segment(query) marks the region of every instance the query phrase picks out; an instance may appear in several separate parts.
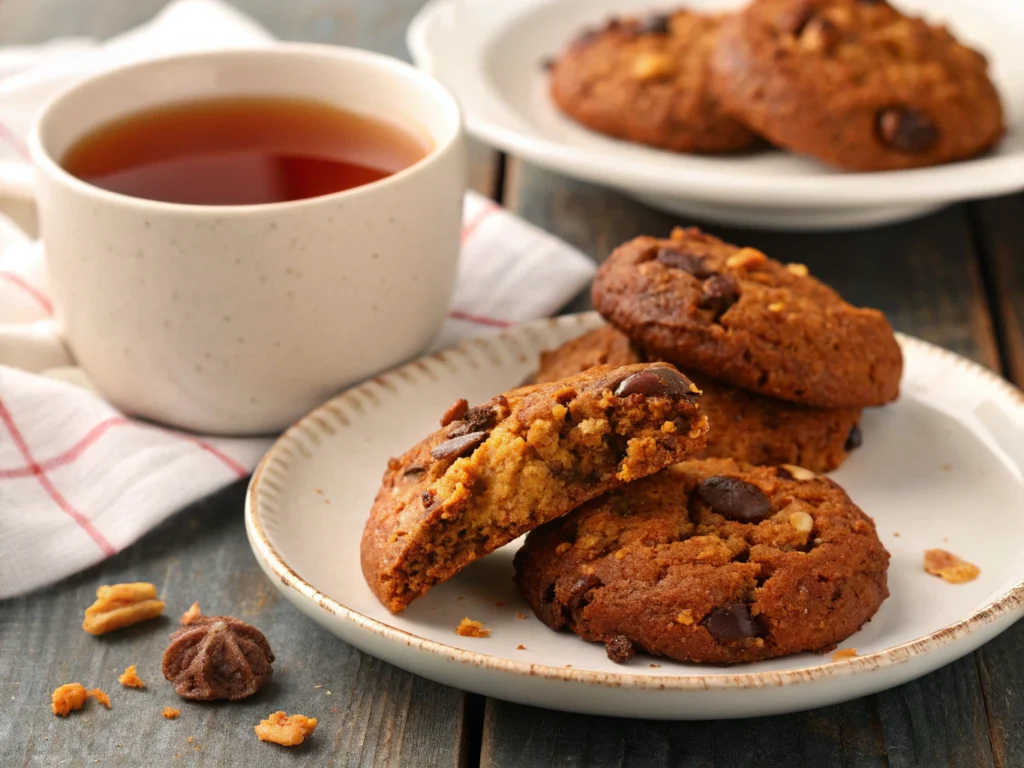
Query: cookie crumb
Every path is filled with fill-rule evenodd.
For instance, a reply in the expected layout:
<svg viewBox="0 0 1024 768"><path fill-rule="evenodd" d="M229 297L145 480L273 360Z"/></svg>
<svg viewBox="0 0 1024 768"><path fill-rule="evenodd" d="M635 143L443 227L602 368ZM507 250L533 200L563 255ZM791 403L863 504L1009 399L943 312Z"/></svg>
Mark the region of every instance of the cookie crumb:
<svg viewBox="0 0 1024 768"><path fill-rule="evenodd" d="M832 660L836 662L854 658L858 656L857 652L855 648L844 648L836 650L832 656Z"/></svg>
<svg viewBox="0 0 1024 768"><path fill-rule="evenodd" d="M659 668L663 665L655 663L650 663L649 666L651 668Z"/></svg>
<svg viewBox="0 0 1024 768"><path fill-rule="evenodd" d="M254 727L255 732L260 740L274 743L284 746L296 746L302 744L305 738L312 735L317 725L317 719L298 714L288 716L283 710L274 713Z"/></svg>
<svg viewBox="0 0 1024 768"><path fill-rule="evenodd" d="M164 602L156 598L156 586L150 583L138 582L99 586L96 601L86 609L82 627L89 634L100 635L146 620L162 615L165 606Z"/></svg>
<svg viewBox="0 0 1024 768"><path fill-rule="evenodd" d="M323 688L323 684L318 684L313 686L314 689L319 689Z"/></svg>
<svg viewBox="0 0 1024 768"><path fill-rule="evenodd" d="M194 738L193 736L189 736L187 740L187 743L191 744L194 742Z"/></svg>
<svg viewBox="0 0 1024 768"><path fill-rule="evenodd" d="M181 625L190 625L198 618L202 616L200 606L198 602L194 602L182 615L180 621Z"/></svg>
<svg viewBox="0 0 1024 768"><path fill-rule="evenodd" d="M899 536L900 538L900 533L898 532L893 532L893 536L898 538Z"/></svg>
<svg viewBox="0 0 1024 768"><path fill-rule="evenodd" d="M524 620L528 617L527 616L524 612L518 611L516 613L516 618L519 619Z"/></svg>
<svg viewBox="0 0 1024 768"><path fill-rule="evenodd" d="M93 698L100 704L108 709L112 708L111 702L108 695L102 690L98 688L95 688L88 691L88 696Z"/></svg>
<svg viewBox="0 0 1024 768"><path fill-rule="evenodd" d="M469 619L468 617L464 617L455 631L458 635L465 637L482 638L486 638L490 636L490 630L485 628L481 622Z"/></svg>
<svg viewBox="0 0 1024 768"><path fill-rule="evenodd" d="M943 471L952 471L953 467L949 464L944 464L939 468Z"/></svg>
<svg viewBox="0 0 1024 768"><path fill-rule="evenodd" d="M52 711L55 715L65 717L72 711L80 710L84 705L88 695L86 690L80 683L72 683L59 686L53 691L51 707Z"/></svg>
<svg viewBox="0 0 1024 768"><path fill-rule="evenodd" d="M516 646L517 650L527 650L526 646L520 644Z"/></svg>
<svg viewBox="0 0 1024 768"><path fill-rule="evenodd" d="M967 583L976 579L980 574L980 569L975 565L961 559L957 556L947 551L940 549L930 549L924 553L924 568L929 574L938 576L947 582L953 584Z"/></svg>
<svg viewBox="0 0 1024 768"><path fill-rule="evenodd" d="M180 710L173 707L167 706L163 708L162 715L165 719L171 720L176 719L180 716Z"/></svg>
<svg viewBox="0 0 1024 768"><path fill-rule="evenodd" d="M127 667L123 673L118 678L118 682L125 687L131 688L142 689L146 687L143 681L138 677L135 664Z"/></svg>

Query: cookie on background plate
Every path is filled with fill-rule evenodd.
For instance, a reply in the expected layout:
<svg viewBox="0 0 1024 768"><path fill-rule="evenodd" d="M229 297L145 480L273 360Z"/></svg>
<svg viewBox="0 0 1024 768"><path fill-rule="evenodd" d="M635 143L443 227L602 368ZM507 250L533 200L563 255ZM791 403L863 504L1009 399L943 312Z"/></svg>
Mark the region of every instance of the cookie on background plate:
<svg viewBox="0 0 1024 768"><path fill-rule="evenodd" d="M886 598L889 555L878 539L873 523L834 482L799 468L756 467L722 459L688 461L608 494L531 532L515 559L516 583L540 620L553 629L567 628L586 640L604 643L612 661L625 662L636 652L701 663L724 664L759 660L802 652L830 650L869 620Z"/></svg>
<svg viewBox="0 0 1024 768"><path fill-rule="evenodd" d="M596 309L651 356L762 395L821 408L859 408L884 404L897 398L903 359L891 327L881 311L850 306L832 289L808 274L806 265L775 262L756 249L737 247L693 228L674 230L670 239L639 237L619 247L599 269L591 291Z"/></svg>
<svg viewBox="0 0 1024 768"><path fill-rule="evenodd" d="M361 539L361 564L367 583L385 606L395 613L472 562L538 526L611 489L646 476L696 453L704 447L708 421L699 411L696 386L668 364L651 364L595 369L560 381L516 389L473 408L461 399L443 416L440 429L389 463Z"/></svg>
<svg viewBox="0 0 1024 768"><path fill-rule="evenodd" d="M837 468L862 441L860 426L861 410L856 408L816 409L758 395L706 377L687 374L702 391L700 406L709 421L707 447L697 456L731 458L753 464L795 464L816 472L826 472ZM623 333L607 325L543 353L535 381L539 383L559 379L599 365L622 366L649 360Z"/></svg>
<svg viewBox="0 0 1024 768"><path fill-rule="evenodd" d="M900 169L934 165L971 157L991 148L1004 133L1003 112L998 92L989 77L984 56L957 41L945 27L931 25L919 18L905 16L883 0L754 0L745 9L723 22L712 59L712 89L730 113L774 144L848 170L861 171Z"/></svg>
<svg viewBox="0 0 1024 768"><path fill-rule="evenodd" d="M551 96L561 111L588 128L614 137L679 152L721 153L745 150L757 142L755 135L726 113L708 89L709 59L721 17L681 10L668 14L659 14L643 19L613 19L600 29L588 30L571 43L554 61L550 82Z"/></svg>

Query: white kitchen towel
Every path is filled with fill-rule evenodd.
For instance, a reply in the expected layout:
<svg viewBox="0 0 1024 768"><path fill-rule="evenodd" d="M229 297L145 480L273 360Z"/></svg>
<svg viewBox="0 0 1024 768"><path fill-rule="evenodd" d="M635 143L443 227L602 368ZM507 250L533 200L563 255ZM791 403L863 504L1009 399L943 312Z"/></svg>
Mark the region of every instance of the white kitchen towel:
<svg viewBox="0 0 1024 768"><path fill-rule="evenodd" d="M0 358L0 599L34 589L91 565L123 549L182 506L248 474L268 447L268 440L209 438L173 431L125 417L91 391L78 385L74 371L28 372ZM581 290L593 275L594 265L578 251L474 194L466 195L461 257L457 285L449 317L432 347L438 347L525 321L550 315ZM23 141L34 112L46 98L79 76L127 61L184 50L237 45L273 44L268 34L250 20L215 0L176 0L150 23L102 44L80 39L56 41L43 46L0 50L0 179L26 173ZM0 324L47 321L54 315L41 247L0 214Z"/></svg>

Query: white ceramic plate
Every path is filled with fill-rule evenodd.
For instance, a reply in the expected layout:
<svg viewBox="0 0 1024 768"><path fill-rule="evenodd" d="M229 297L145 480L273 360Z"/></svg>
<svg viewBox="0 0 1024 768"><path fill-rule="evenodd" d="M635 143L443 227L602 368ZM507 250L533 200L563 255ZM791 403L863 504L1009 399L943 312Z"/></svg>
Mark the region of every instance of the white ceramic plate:
<svg viewBox="0 0 1024 768"><path fill-rule="evenodd" d="M860 657L845 661L809 654L726 668L690 665L639 655L623 666L609 662L602 645L550 630L535 618L511 582L515 542L469 567L395 617L381 606L364 582L358 560L361 531L387 461L435 428L440 414L460 396L478 402L519 383L534 370L538 354L599 324L596 314L585 314L525 324L499 336L476 340L420 360L342 394L303 419L277 442L254 473L247 498L246 525L253 551L269 578L300 610L349 643L408 670L443 683L508 700L552 708L617 716L686 719L754 716L820 706L888 688L928 672L976 648L1018 619L1024 599L1024 508L1024 400L1021 393L992 374L951 353L910 338L900 338L907 361L902 397L896 404L864 415L865 443L834 476L876 521L882 540L892 554L889 582L892 594L872 621L843 645L856 648ZM982 567L979 580L952 586L922 571L923 550L941 546ZM483 622L491 631L489 639L464 638L453 631L464 615Z"/></svg>
<svg viewBox="0 0 1024 768"><path fill-rule="evenodd" d="M480 139L537 164L573 177L617 187L654 205L712 221L761 227L812 229L860 226L902 219L960 200L1002 194L1024 188L1024 45L1024 4L1017 0L895 0L901 8L947 23L956 34L988 55L993 77L1003 96L1009 132L995 152L977 159L934 168L878 173L842 173L814 161L778 151L722 157L677 154L610 139L587 130L559 114L547 94L547 77L540 64L582 29L613 15L672 6L667 0L431 0L409 27L408 43L415 62L449 87L461 102L469 131ZM688 0L687 6L718 11L739 6L742 0Z"/></svg>

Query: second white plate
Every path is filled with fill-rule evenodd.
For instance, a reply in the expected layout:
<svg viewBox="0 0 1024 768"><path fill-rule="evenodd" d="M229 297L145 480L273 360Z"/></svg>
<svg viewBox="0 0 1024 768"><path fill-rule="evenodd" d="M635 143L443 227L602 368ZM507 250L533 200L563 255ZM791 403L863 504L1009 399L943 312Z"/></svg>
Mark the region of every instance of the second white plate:
<svg viewBox="0 0 1024 768"><path fill-rule="evenodd" d="M470 133L487 142L537 164L573 177L617 187L651 204L713 222L784 229L818 229L862 226L907 218L959 200L1003 194L1024 188L1024 23L1024 4L1016 0L897 0L901 8L947 24L962 39L986 53L1005 105L1008 133L994 153L972 160L931 168L880 173L842 173L800 156L777 151L721 157L676 154L608 138L587 130L561 115L548 97L546 73L541 64L581 30L612 16L666 7L655 0L520 0L500 3L489 0L431 0L409 27L408 42L415 62L449 87L460 101ZM698 9L723 10L737 7L743 0L691 0L687 4Z"/></svg>
<svg viewBox="0 0 1024 768"><path fill-rule="evenodd" d="M434 429L440 414L460 396L476 403L516 385L535 369L538 354L599 324L595 313L529 323L422 359L342 394L304 418L277 442L254 473L247 499L246 526L255 555L275 586L299 609L349 643L408 670L449 685L536 706L607 715L680 719L728 718L778 713L830 704L894 686L932 670L976 648L1019 618L1024 600L1024 500L1024 403L1021 393L991 373L951 353L913 339L901 338L906 364L902 396L896 404L864 414L864 443L834 476L877 523L881 539L893 556L888 579L891 593L874 619L845 643L860 655L844 662L810 653L722 669L639 656L621 666L609 661L602 646L548 628L534 617L511 581L515 542L475 563L395 616L382 607L364 582L359 563L360 535L387 461ZM948 549L981 567L979 580L954 586L923 572L923 551L935 547ZM492 632L489 638L462 638L453 630L466 617L482 621Z"/></svg>

